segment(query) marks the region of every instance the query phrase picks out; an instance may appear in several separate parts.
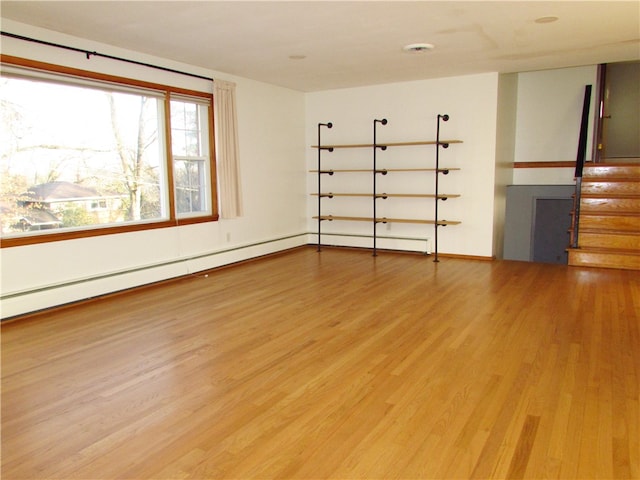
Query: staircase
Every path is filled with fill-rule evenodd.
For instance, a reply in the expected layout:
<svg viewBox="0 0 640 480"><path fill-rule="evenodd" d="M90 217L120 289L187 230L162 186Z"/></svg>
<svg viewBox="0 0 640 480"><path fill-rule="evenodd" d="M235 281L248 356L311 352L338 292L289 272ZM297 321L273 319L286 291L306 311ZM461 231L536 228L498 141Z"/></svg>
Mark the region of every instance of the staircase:
<svg viewBox="0 0 640 480"><path fill-rule="evenodd" d="M579 219L578 248L568 248L568 264L574 266L582 266L640 270L640 164L597 164L584 167L582 181Z"/></svg>

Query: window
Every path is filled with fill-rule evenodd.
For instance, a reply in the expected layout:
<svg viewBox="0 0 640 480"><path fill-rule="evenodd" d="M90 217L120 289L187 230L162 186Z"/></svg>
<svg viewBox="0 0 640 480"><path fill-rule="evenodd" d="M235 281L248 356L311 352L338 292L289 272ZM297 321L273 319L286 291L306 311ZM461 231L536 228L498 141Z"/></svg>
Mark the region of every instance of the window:
<svg viewBox="0 0 640 480"><path fill-rule="evenodd" d="M208 156L209 147L208 128L208 110L207 105L192 101L172 99L170 104L171 112L171 131L174 181L176 204L176 212L179 217L188 217L206 212L210 204L209 195L210 189L208 169L209 165Z"/></svg>
<svg viewBox="0 0 640 480"><path fill-rule="evenodd" d="M0 233L3 247L24 244L215 220L215 169L212 164L213 153L212 98L210 93L196 92L86 72L52 67L33 69L4 65L0 85L1 116L0 121Z"/></svg>

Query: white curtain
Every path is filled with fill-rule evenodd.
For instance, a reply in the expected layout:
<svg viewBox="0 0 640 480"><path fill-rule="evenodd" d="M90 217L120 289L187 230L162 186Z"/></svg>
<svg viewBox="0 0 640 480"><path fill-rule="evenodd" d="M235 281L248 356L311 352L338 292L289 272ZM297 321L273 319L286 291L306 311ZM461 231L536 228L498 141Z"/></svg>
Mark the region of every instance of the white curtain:
<svg viewBox="0 0 640 480"><path fill-rule="evenodd" d="M239 147L237 127L236 92L236 87L235 83L219 80L214 80L214 96L215 114L217 171L219 187L220 211L221 218L235 218L243 215L239 154Z"/></svg>

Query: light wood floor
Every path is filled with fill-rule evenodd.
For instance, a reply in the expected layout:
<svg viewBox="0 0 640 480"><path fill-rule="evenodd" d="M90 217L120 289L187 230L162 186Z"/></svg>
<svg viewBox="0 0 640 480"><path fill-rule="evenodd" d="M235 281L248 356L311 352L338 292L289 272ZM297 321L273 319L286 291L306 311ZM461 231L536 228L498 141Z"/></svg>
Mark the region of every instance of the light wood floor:
<svg viewBox="0 0 640 480"><path fill-rule="evenodd" d="M640 277L637 272L498 261L492 262L442 258L438 265L422 255L381 253L374 259L368 251L304 248L144 291L2 325L2 479L282 478L286 479L553 478L640 478Z"/></svg>

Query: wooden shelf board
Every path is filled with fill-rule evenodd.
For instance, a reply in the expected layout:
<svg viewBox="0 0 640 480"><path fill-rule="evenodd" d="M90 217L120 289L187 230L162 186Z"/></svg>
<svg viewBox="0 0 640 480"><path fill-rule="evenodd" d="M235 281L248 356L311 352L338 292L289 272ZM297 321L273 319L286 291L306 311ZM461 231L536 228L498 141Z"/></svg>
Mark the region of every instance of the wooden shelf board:
<svg viewBox="0 0 640 480"><path fill-rule="evenodd" d="M435 141L421 141L403 142L381 143L375 144L379 147L415 146L428 145L435 145L439 142ZM371 148L375 145L371 144L336 144L332 145L323 145L319 147L318 145L312 145L311 148L318 148L327 149L331 148L335 149L344 148ZM458 144L463 143L462 140L440 140L439 145L447 144Z"/></svg>
<svg viewBox="0 0 640 480"><path fill-rule="evenodd" d="M434 198L437 196L434 194L397 194L381 193L377 193L376 197L380 198L385 197L394 197L417 198ZM373 194L369 193L337 193L327 192L319 194L324 197L333 196L364 197L373 197ZM443 199L446 198L455 198L460 197L460 194L438 194L437 198ZM311 193L312 196L318 196L318 193Z"/></svg>
<svg viewBox="0 0 640 480"><path fill-rule="evenodd" d="M411 172L432 171L436 171L440 172L449 171L458 171L461 169L459 168L444 168L442 167L438 169L433 168L427 169L422 168L412 169L409 168L405 169L378 169L378 171L395 172Z"/></svg>
<svg viewBox="0 0 640 480"><path fill-rule="evenodd" d="M372 197L372 193L336 193L329 192L325 193L321 193L320 196L326 197L331 196L339 196L360 197ZM316 193L311 193L312 196L317 196L320 194Z"/></svg>
<svg viewBox="0 0 640 480"><path fill-rule="evenodd" d="M375 171L379 173L392 172L432 172L437 171L441 172L448 171L457 171L461 168L441 168L437 169L433 168L408 168L406 169L378 169ZM319 170L315 170L309 170L310 173L334 173L341 172L339 173L350 172L365 172L372 173L374 169L333 169Z"/></svg>
<svg viewBox="0 0 640 480"><path fill-rule="evenodd" d="M456 225L462 223L458 221L438 220L437 222L434 220L410 219L400 218L393 218L379 217L375 219L379 223L400 223L423 224L429 224L433 225L437 223L439 225ZM314 219L333 221L332 220L373 222L373 217L360 217L342 216L322 215L320 216L313 216Z"/></svg>

